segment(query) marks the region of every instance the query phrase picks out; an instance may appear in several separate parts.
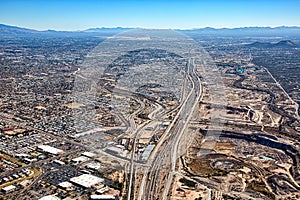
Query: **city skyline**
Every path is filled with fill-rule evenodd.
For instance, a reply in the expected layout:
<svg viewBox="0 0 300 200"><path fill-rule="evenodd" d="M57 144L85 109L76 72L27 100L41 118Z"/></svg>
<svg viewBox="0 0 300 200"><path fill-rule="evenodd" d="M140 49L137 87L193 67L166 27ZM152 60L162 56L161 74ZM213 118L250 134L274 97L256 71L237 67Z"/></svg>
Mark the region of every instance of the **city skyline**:
<svg viewBox="0 0 300 200"><path fill-rule="evenodd" d="M178 29L186 29L210 27L219 28L229 28L259 26L265 27L266 26L274 27L281 26L300 26L298 21L300 15L297 9L300 5L300 2L292 0L284 1L271 1L267 0L259 1L244 1L232 0L224 2L220 0L210 1L182 1L176 0L171 3L165 0L161 1L137 1L133 0L127 1L98 1L92 0L84 1L78 0L74 2L69 0L43 2L34 0L28 1L20 1L22 0L10 1L2 0L0 11L0 23L34 29L41 30L45 30L49 29L70 31L83 30L96 27L116 27Z"/></svg>

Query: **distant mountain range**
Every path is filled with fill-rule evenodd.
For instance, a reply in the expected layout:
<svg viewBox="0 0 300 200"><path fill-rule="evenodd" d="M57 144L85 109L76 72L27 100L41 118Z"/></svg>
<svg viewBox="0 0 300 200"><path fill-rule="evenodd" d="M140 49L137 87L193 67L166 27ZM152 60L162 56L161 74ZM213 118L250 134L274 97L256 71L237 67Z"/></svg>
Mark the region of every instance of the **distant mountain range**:
<svg viewBox="0 0 300 200"><path fill-rule="evenodd" d="M186 34L191 36L196 34L197 35L227 35L231 36L238 35L262 35L262 36L266 35L283 36L291 35L300 36L300 27L295 26L291 27L282 26L273 28L269 27L255 27L233 28L209 28L211 27L204 28L184 30L180 29L175 30ZM100 33L106 35L116 34L127 30L134 29L132 28L125 28L121 27L111 28L91 28L86 30L78 31L58 31L52 30L38 31L33 29L23 28L15 26L11 26L3 24L0 24L0 35L7 35L14 34L12 35L21 34L78 34L76 35L85 34L95 34Z"/></svg>
<svg viewBox="0 0 300 200"><path fill-rule="evenodd" d="M62 31L50 30L40 31L32 29L25 28L14 26L7 25L3 24L0 24L0 35L29 35L33 34L59 35L79 35L94 34L101 33L101 35L113 35L119 33L123 31L130 30L130 28L123 28L119 27L115 28L91 28L86 30L80 31Z"/></svg>
<svg viewBox="0 0 300 200"><path fill-rule="evenodd" d="M0 32L3 33L34 33L38 32L38 31L31 29L23 28L15 26L11 26L2 24L0 24Z"/></svg>
<svg viewBox="0 0 300 200"><path fill-rule="evenodd" d="M249 47L262 48L272 48L276 47L285 48L295 47L299 46L290 40L283 40L277 43L261 42L256 42L249 44L245 45Z"/></svg>
<svg viewBox="0 0 300 200"><path fill-rule="evenodd" d="M104 33L115 34L124 31L132 29L133 28L124 28L120 27L112 28L104 28L106 27L100 28L91 28L86 30L78 31L64 31L48 30L40 31L32 29L25 28L14 26L7 25L3 24L0 24L0 34L46 34L74 34L93 33Z"/></svg>
<svg viewBox="0 0 300 200"><path fill-rule="evenodd" d="M113 31L121 31L130 30L133 28L125 28L121 27L111 28L107 28L103 27L101 28L92 28L82 31L85 32L97 32L110 31L108 32Z"/></svg>

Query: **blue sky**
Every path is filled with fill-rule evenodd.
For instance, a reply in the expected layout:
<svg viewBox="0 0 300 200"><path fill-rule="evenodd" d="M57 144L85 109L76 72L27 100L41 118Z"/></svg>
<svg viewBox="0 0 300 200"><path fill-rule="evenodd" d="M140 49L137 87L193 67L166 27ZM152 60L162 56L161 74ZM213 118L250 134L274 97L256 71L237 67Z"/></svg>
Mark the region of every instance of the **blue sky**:
<svg viewBox="0 0 300 200"><path fill-rule="evenodd" d="M0 0L0 23L42 30L50 29L61 30L81 30L93 27L131 27L154 28L180 28L185 29L207 27L237 27L260 26L300 26L300 0L189 0L111 0Z"/></svg>

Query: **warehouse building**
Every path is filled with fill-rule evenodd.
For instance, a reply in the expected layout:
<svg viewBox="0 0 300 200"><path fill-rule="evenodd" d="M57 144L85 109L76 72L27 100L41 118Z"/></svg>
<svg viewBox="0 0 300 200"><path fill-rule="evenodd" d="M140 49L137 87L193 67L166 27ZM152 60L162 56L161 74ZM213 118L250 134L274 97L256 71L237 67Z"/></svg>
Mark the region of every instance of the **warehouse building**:
<svg viewBox="0 0 300 200"><path fill-rule="evenodd" d="M53 154L56 155L64 153L64 151L54 147L52 147L48 145L39 145L37 148L38 150L49 154Z"/></svg>
<svg viewBox="0 0 300 200"><path fill-rule="evenodd" d="M74 184L78 185L85 188L89 188L96 185L100 184L104 182L104 179L90 174L85 174L75 177L71 178L70 181L71 182Z"/></svg>

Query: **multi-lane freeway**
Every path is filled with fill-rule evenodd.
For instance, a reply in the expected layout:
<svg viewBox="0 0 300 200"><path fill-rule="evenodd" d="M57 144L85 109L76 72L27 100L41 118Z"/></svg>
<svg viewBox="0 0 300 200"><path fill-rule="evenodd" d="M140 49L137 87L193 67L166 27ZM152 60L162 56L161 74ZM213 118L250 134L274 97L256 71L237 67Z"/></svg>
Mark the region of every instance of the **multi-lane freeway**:
<svg viewBox="0 0 300 200"><path fill-rule="evenodd" d="M190 58L187 67L187 78L192 85L192 89L187 96L181 103L180 108L176 116L152 152L147 162L149 166L148 173L143 174L142 182L138 185L140 185L137 199L166 199L172 183L173 175L176 165L178 154L177 154L181 138L187 128L188 123L190 120L199 102L202 92L201 82L198 76L195 71L194 59Z"/></svg>

